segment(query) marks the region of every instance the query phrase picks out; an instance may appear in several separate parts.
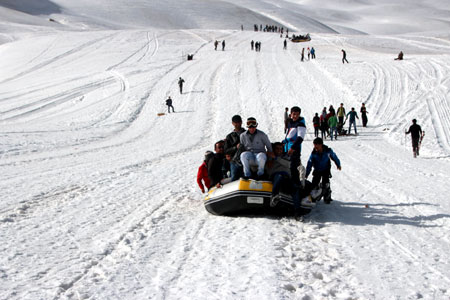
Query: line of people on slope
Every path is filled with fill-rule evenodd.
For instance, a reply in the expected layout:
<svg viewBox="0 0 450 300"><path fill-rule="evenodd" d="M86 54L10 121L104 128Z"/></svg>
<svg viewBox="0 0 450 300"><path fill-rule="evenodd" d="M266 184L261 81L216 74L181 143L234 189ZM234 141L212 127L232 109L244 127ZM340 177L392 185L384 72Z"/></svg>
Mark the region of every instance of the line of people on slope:
<svg viewBox="0 0 450 300"><path fill-rule="evenodd" d="M324 107L320 115L316 113L312 120L314 128L314 133L315 137L319 137L319 131L320 131L322 139L326 139L329 135L333 141L333 136L336 140L338 135L346 135L351 133L351 128L353 124L355 135L357 135L356 123L356 119L359 119L358 115L353 106L350 112L346 113L343 102L341 103L336 112L332 104L327 111L326 107ZM366 127L368 121L367 114L368 112L364 103L363 102L360 110L362 119L363 127ZM349 119L349 127L348 131L344 129L344 125L347 121ZM285 120L286 118L286 112L285 114Z"/></svg>
<svg viewBox="0 0 450 300"><path fill-rule="evenodd" d="M329 182L332 159L340 171L341 167L340 161L332 149L323 144L323 140L319 137L314 140L314 149L309 158L306 170L301 163L301 148L306 132L306 123L304 118L300 116L301 109L295 105L291 110L291 115L284 140L272 144L266 134L257 128L258 124L255 118L251 117L246 120L247 130L242 128L242 118L238 115L233 116L232 123L234 130L223 140L216 142L214 147L215 154L207 150L203 163L199 168L197 176L197 182L202 192L213 187L217 187L240 178L246 179L269 180L273 182L271 205L275 206L279 199L279 192L284 189L293 196L295 209L300 210L300 194L307 194L311 191L321 192L326 203L331 203L331 191ZM314 168L312 183L305 181Z"/></svg>

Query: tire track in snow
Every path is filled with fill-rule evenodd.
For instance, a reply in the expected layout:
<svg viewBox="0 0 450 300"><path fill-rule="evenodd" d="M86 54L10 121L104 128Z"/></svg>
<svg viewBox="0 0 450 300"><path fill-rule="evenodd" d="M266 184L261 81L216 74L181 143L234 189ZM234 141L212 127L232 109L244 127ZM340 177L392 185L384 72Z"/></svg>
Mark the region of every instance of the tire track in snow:
<svg viewBox="0 0 450 300"><path fill-rule="evenodd" d="M29 68L28 69L17 74L0 81L0 84L12 81L34 72L50 65L54 64L59 61L63 59L74 55L79 53L83 50L89 49L93 46L97 45L98 43L103 42L112 38L116 34L112 34L99 38L94 39L84 43L83 44L63 53L49 59Z"/></svg>

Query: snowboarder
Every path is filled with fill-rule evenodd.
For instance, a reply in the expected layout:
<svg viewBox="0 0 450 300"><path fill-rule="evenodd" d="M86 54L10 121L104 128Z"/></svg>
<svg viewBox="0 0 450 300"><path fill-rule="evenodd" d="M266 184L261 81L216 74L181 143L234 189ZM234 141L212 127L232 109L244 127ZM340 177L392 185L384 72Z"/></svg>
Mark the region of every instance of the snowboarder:
<svg viewBox="0 0 450 300"><path fill-rule="evenodd" d="M180 95L181 94L183 93L182 89L183 91L183 85L185 81L180 76L178 82L178 83L180 91Z"/></svg>
<svg viewBox="0 0 450 300"><path fill-rule="evenodd" d="M225 47L225 40L223 40L222 43L222 51L224 51Z"/></svg>
<svg viewBox="0 0 450 300"><path fill-rule="evenodd" d="M172 112L174 112L174 108L172 104L172 100L170 96L169 96L167 100L166 99L166 104L168 107L168 113L170 113L170 108L172 108Z"/></svg>
<svg viewBox="0 0 450 300"><path fill-rule="evenodd" d="M304 139L306 132L306 124L304 118L300 116L301 110L299 106L295 106L291 108L291 119L288 124L288 130L286 134L285 138L283 142L285 145L285 151L291 158L291 173L294 183L298 185L300 184L299 179L298 167L300 164L301 149L301 145Z"/></svg>
<svg viewBox="0 0 450 300"><path fill-rule="evenodd" d="M348 114L347 112L347 117L350 116L349 121L349 127L348 134L352 133L351 132L351 128L352 124L353 124L355 132L355 135L357 135L356 123L356 119L360 119L359 118L356 111L355 111L354 107L352 107L350 112Z"/></svg>
<svg viewBox="0 0 450 300"><path fill-rule="evenodd" d="M423 133L420 125L417 124L417 120L415 119L412 120L413 125L411 125L409 129L405 134L411 134L412 144L413 152L413 156L416 157L420 154L419 153L420 142L423 137Z"/></svg>
<svg viewBox="0 0 450 300"><path fill-rule="evenodd" d="M367 125L368 120L367 115L368 112L367 111L365 105L365 103L362 103L362 106L360 110L361 114L363 127L366 127Z"/></svg>
<svg viewBox="0 0 450 300"><path fill-rule="evenodd" d="M344 63L345 62L349 63L348 62L346 58L346 53L344 49L341 50L343 55L342 60L343 65Z"/></svg>
<svg viewBox="0 0 450 300"><path fill-rule="evenodd" d="M330 183L331 171L331 160L334 161L338 170L341 170L341 165L339 159L332 149L327 146L323 144L323 140L320 138L315 138L313 142L314 148L310 156L307 164L306 173L306 178L308 177L314 167L312 183L313 187L313 193L317 194L321 192L323 196L325 204L329 204L332 200L331 195ZM321 185L318 184L321 182Z"/></svg>

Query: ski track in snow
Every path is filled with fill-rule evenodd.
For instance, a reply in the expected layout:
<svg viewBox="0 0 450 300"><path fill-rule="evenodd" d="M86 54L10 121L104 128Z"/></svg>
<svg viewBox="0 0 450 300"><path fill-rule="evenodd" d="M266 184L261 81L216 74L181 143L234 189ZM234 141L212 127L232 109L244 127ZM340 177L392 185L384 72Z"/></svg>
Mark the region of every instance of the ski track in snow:
<svg viewBox="0 0 450 300"><path fill-rule="evenodd" d="M0 81L7 89L0 94L0 148L3 198L0 208L0 281L0 299L94 299L98 298L201 299L444 299L450 297L450 279L448 258L450 207L446 200L450 149L450 119L448 103L450 80L448 54L430 57L423 55L400 62L386 62L390 55L370 52L350 42L355 37L319 35L313 45L317 51L317 60L300 62L300 50L307 45L289 43L287 51L282 49L283 40L277 34L224 31L171 30L88 33L78 36L78 42L47 38L40 51L14 73ZM232 130L231 116L256 117L260 128L274 141L283 139L283 108L299 104L307 123L308 133L303 146L302 162L306 163L313 138L311 121L314 113L331 104L337 107L340 102L359 111L360 102L367 102L369 128L358 127L358 136L339 137L335 142L326 141L337 153L343 165L342 173L333 168L332 186L334 202L330 205L320 204L304 221L266 216L219 217L206 214L194 179L204 153ZM420 158L413 160L408 139L405 145L404 129L416 115L426 134ZM55 67L69 73L74 63L89 70L53 79L49 70ZM430 49L434 43L403 38L413 48ZM175 113L156 116L166 110L164 101L170 94L174 100ZM343 66L338 55L341 47L348 48L350 64ZM263 41L260 53L250 50L251 39ZM226 39L226 49L214 51L213 42ZM179 57L180 48L195 56L192 62ZM180 75L186 80L183 95L179 94L177 80ZM93 52L102 58L94 65L89 55ZM439 51L448 51L448 45L442 41Z"/></svg>

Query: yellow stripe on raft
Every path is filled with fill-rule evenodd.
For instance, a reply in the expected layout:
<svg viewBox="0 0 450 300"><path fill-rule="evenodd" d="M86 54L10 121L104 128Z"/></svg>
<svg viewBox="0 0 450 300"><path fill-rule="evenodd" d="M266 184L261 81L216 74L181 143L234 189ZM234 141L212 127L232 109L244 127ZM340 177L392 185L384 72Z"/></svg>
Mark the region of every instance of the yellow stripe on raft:
<svg viewBox="0 0 450 300"><path fill-rule="evenodd" d="M258 191L271 192L273 186L272 182L264 181L244 180L240 180L239 185L239 190L242 191Z"/></svg>

